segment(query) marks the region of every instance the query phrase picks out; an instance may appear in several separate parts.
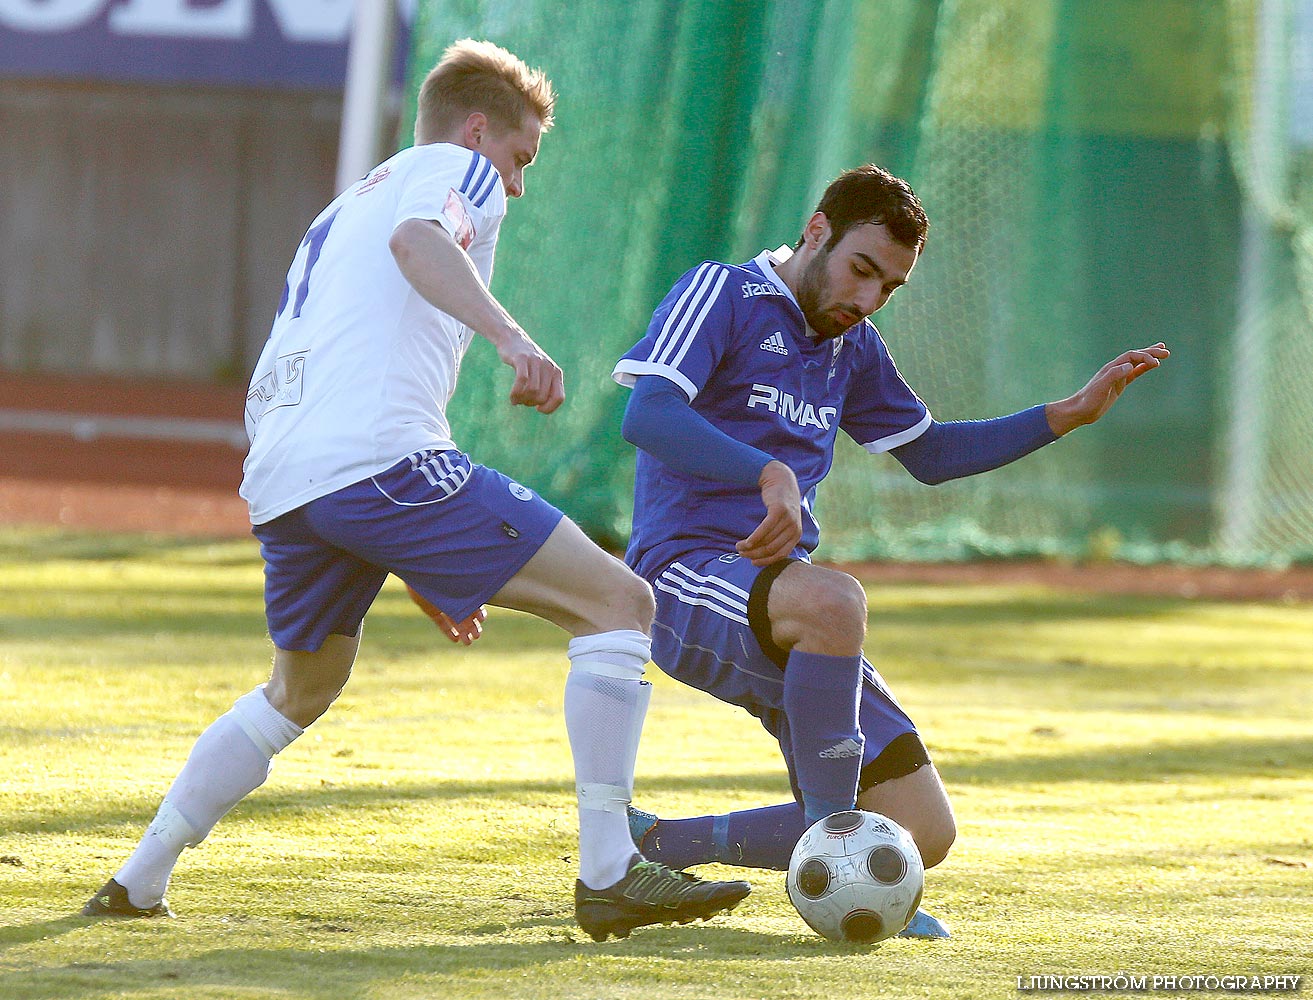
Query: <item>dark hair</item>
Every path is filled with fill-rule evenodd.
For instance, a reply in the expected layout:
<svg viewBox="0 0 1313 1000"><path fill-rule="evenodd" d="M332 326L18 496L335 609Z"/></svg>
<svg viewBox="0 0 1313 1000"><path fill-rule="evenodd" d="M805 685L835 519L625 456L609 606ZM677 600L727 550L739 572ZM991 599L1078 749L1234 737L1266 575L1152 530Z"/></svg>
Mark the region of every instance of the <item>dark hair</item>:
<svg viewBox="0 0 1313 1000"><path fill-rule="evenodd" d="M919 200L908 183L876 165L869 164L843 172L827 187L816 209L827 217L832 232L825 249L832 249L850 229L857 225L869 223L884 224L896 242L920 253L927 239L929 220Z"/></svg>

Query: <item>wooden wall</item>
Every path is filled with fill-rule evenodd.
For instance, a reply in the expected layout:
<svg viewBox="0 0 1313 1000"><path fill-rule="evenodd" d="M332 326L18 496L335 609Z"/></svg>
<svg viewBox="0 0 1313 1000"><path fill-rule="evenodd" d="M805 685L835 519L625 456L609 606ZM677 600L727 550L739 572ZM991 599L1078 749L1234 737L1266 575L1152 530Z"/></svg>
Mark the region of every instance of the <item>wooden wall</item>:
<svg viewBox="0 0 1313 1000"><path fill-rule="evenodd" d="M244 384L265 337L292 254L309 222L332 196L340 107L338 98L303 94L70 85L8 81L0 89L0 370L148 378L167 376L225 384Z"/></svg>

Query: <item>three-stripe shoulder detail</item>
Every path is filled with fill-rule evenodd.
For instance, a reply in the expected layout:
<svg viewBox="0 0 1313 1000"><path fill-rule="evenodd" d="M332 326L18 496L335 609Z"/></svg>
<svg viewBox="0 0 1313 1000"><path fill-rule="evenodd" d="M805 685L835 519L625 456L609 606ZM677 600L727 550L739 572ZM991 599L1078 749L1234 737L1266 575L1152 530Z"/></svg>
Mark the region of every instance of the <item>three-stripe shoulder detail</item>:
<svg viewBox="0 0 1313 1000"><path fill-rule="evenodd" d="M476 207L482 207L492 193L499 178L498 172L488 158L475 151L471 151L471 159L459 189Z"/></svg>
<svg viewBox="0 0 1313 1000"><path fill-rule="evenodd" d="M691 279L672 307L657 338L648 360L677 368L689 349L708 314L719 296L729 276L729 268L715 262L705 262L696 269Z"/></svg>

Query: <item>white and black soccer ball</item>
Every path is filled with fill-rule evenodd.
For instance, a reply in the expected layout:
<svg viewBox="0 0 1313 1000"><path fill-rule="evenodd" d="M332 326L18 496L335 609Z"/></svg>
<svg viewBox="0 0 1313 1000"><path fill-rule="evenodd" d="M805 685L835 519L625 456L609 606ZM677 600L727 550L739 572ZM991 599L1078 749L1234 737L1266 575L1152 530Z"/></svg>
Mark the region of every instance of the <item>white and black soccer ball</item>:
<svg viewBox="0 0 1313 1000"><path fill-rule="evenodd" d="M794 848L787 877L787 893L798 912L813 930L831 940L871 944L891 937L906 927L920 904L924 881L924 865L911 834L891 819L872 812L853 810L833 814L810 826Z"/></svg>

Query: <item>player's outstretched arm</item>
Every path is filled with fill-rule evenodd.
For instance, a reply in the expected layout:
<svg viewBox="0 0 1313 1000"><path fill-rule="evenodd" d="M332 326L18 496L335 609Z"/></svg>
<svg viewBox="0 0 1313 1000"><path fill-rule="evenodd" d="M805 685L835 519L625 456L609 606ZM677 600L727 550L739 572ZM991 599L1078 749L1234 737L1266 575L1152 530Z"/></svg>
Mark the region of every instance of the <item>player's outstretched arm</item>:
<svg viewBox="0 0 1313 1000"><path fill-rule="evenodd" d="M457 319L494 345L502 362L514 370L515 378L510 395L511 403L536 407L543 414L556 410L564 399L562 370L527 334L484 285L472 261L441 225L433 221L411 218L396 226L388 245L404 277L426 301Z"/></svg>
<svg viewBox="0 0 1313 1000"><path fill-rule="evenodd" d="M1080 426L1095 422L1105 414L1129 384L1142 375L1158 367L1171 353L1162 342L1147 348L1126 352L1103 366L1081 390L1064 400L1048 403L1045 408L1045 414L1054 433L1061 436Z"/></svg>
<svg viewBox="0 0 1313 1000"><path fill-rule="evenodd" d="M992 470L1022 458L1081 425L1099 419L1132 380L1155 367L1169 354L1164 345L1160 344L1141 350L1127 352L1105 365L1078 393L1064 400L1035 406L1009 415L983 420L932 422L921 436L890 451L892 455L919 481L931 485Z"/></svg>

